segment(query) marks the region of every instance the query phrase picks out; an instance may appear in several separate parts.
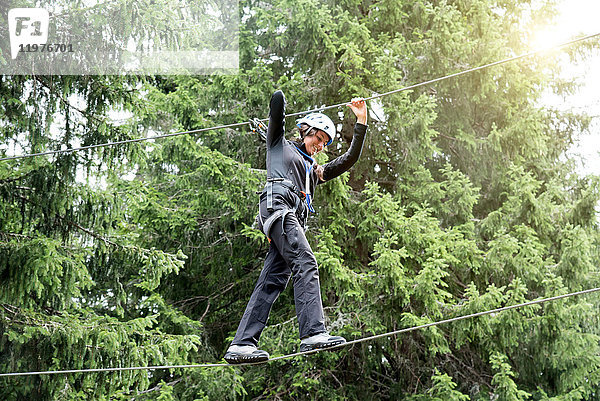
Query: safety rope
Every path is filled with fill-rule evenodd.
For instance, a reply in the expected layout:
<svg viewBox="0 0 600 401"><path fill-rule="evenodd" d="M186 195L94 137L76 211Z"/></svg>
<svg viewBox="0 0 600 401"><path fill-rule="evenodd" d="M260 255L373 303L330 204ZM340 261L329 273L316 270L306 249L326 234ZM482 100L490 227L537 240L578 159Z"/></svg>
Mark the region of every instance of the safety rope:
<svg viewBox="0 0 600 401"><path fill-rule="evenodd" d="M226 128L231 128L249 124L249 122L242 123L236 123L211 127L199 129L159 135L141 138L138 138L92 145L83 146L81 147L57 150L8 157L0 158L0 162L3 161L28 158L46 155L51 155L63 153L67 153L116 145L132 143L177 136L195 133Z"/></svg>
<svg viewBox="0 0 600 401"><path fill-rule="evenodd" d="M423 86L438 82L470 73L535 55L540 53L567 46L594 38L600 36L600 32L598 33L584 36L546 48L533 51L501 60L448 75L401 88L369 97L363 99L367 101ZM238 127L246 125L252 125L251 121L198 129L167 134L146 137L99 144L66 149L57 150L0 158L0 162L5 161L36 157L39 156L73 152L117 145L140 142L148 140L158 139L219 129ZM288 114L284 117L290 117L307 114L308 113L322 111L343 106L347 104L346 102ZM257 121L268 121L268 117Z"/></svg>
<svg viewBox="0 0 600 401"><path fill-rule="evenodd" d="M518 60L524 58L530 57L534 55L563 47L579 42L591 39L600 36L600 33L596 33L581 37L549 47L533 51L505 59L469 69L452 74L419 83L369 97L363 99L366 101L382 97L427 85L463 75L488 68ZM294 116L314 112L340 107L348 103L346 102L302 112L287 114L286 117Z"/></svg>
<svg viewBox="0 0 600 401"><path fill-rule="evenodd" d="M227 367L255 365L264 364L279 360L287 359L343 347L380 338L388 337L404 333L471 318L503 312L505 311L562 299L591 293L600 291L600 287L526 302L522 303L456 317L407 328L354 340L335 346L325 349L318 349L275 357L263 362L247 363L238 364L216 363L177 365L145 366L131 367L96 368L90 369L80 369L45 371L38 371L7 373L0 373L0 377L7 377L60 374L81 373L109 372L124 371L147 370L181 369L202 368Z"/></svg>

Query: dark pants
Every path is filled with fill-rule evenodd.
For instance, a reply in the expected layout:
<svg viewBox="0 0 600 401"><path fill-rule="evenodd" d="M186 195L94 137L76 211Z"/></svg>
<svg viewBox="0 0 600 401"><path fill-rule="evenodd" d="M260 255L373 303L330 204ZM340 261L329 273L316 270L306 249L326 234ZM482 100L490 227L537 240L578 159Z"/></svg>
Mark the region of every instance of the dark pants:
<svg viewBox="0 0 600 401"><path fill-rule="evenodd" d="M306 239L304 231L295 213L288 213L284 220L283 229L281 219L276 220L270 231L271 243L263 269L242 318L233 341L232 345L257 345L261 334L266 324L273 304L279 295L286 287L291 275L293 275L294 294L296 313L298 318L300 338L320 333L325 332L324 317L320 291L319 275L315 257ZM260 209L265 217L264 203Z"/></svg>

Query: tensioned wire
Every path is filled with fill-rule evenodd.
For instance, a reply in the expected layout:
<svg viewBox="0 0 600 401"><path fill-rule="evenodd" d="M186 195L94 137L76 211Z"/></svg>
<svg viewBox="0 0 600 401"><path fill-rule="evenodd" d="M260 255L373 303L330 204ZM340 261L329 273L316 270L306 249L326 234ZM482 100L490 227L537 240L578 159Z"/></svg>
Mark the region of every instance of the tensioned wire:
<svg viewBox="0 0 600 401"><path fill-rule="evenodd" d="M567 46L594 38L600 36L600 32L598 33L584 36L549 47L533 51L462 71L430 80L407 86L387 92L364 98L365 101L382 97L449 79L474 72L514 61L541 53ZM20 155L0 158L0 162L4 161L36 157L40 156L74 152L79 151L124 144L133 143L188 134L193 134L208 131L221 129L238 127L250 124L250 122L241 122L198 129L133 139L117 141L66 149L48 151L30 154ZM347 102L284 115L290 117L326 110L343 106L347 104ZM268 121L268 119L262 119L258 121Z"/></svg>
<svg viewBox="0 0 600 401"><path fill-rule="evenodd" d="M81 369L46 371L38 371L7 373L0 373L0 377L8 377L42 375L69 374L125 371L144 370L186 369L197 368L204 368L227 367L257 365L264 364L279 360L288 359L299 356L340 348L359 343L427 328L444 324L476 317L498 313L510 310L543 303L600 291L600 287L541 299L539 299L518 304L470 314L411 327L349 341L339 345L325 349L319 349L303 352L299 352L272 358L264 362L235 364L215 363L180 365L142 366L134 367L124 367Z"/></svg>

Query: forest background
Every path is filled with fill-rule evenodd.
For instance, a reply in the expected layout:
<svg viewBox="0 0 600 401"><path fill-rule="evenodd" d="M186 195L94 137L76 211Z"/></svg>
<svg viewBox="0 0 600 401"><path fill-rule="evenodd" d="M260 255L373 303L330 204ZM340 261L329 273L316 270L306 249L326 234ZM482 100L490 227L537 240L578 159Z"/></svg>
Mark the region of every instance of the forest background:
<svg viewBox="0 0 600 401"><path fill-rule="evenodd" d="M308 236L318 259L328 326L337 334L353 339L447 318L599 286L598 176L578 176L567 152L579 133L589 128L591 117L539 105L542 92L573 93L577 85L562 79L554 51L435 84L381 98L369 120L369 131L361 158L351 172L319 188L316 214L309 219ZM265 175L265 147L258 136L243 127L73 153L0 162L0 372L202 363L220 360L236 328L266 255L267 241L252 225ZM239 73L219 76L0 76L0 135L3 154L37 152L214 126L266 117L270 95L276 88L285 91L290 112L380 93L530 51L531 28L554 17L553 1L481 0L335 0L240 0ZM211 400L216 399L581 400L600 400L600 298L591 294L362 343L338 351L245 368L182 369L0 378L0 397L4 400ZM276 304L260 345L274 356L294 352L298 345L292 288L286 290ZM355 117L342 108L328 113L339 125L339 136L319 161L335 158L348 148ZM597 39L561 50L575 62L599 46ZM177 0L146 3L149 10L173 10ZM149 27L169 24L161 12L148 13ZM127 118L115 121L114 112L126 113Z"/></svg>

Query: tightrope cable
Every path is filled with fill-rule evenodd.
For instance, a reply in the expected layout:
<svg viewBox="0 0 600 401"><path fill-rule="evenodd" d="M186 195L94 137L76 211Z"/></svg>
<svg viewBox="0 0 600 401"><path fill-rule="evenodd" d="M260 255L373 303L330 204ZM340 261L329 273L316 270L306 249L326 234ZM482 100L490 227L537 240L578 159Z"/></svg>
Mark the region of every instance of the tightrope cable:
<svg viewBox="0 0 600 401"><path fill-rule="evenodd" d="M600 36L600 32L581 37L549 47L532 51L527 53L515 56L498 61L465 70L452 74L426 81L411 85L387 92L364 98L365 101L374 99L409 90L434 83L453 78L470 73L525 58L541 53L555 49L571 45L575 43L591 39ZM286 117L296 116L312 112L316 112L344 106L348 102L327 106L290 114L286 114ZM268 121L264 119L260 121Z"/></svg>
<svg viewBox="0 0 600 401"><path fill-rule="evenodd" d="M179 132L139 138L104 143L73 148L49 151L23 155L13 156L2 158L0 158L0 161L3 161L28 158L46 155L51 155L63 153L67 153L85 150L124 144L141 142L149 140L158 139L202 132L212 130L242 126L250 123L245 122L243 123L236 123L211 127L192 130Z"/></svg>
<svg viewBox="0 0 600 401"><path fill-rule="evenodd" d="M578 42L585 41L600 36L600 32L598 33L584 36L546 48L533 51L462 71L415 84L365 98L363 100L371 100L382 97L449 79L495 66L507 63L548 51L571 45ZM144 141L197 133L213 130L238 127L251 124L249 122L236 123L173 133L119 141L66 149L56 150L30 154L12 156L0 158L0 162L4 161L21 159L54 154L67 153L85 150ZM313 112L317 112L344 106L349 102L341 103L284 115L290 117L302 115ZM268 119L262 119L258 121L268 121Z"/></svg>
<svg viewBox="0 0 600 401"><path fill-rule="evenodd" d="M147 370L184 369L247 366L264 364L279 360L287 359L348 346L359 343L396 335L403 333L419 330L444 324L476 317L498 313L505 311L562 299L591 293L600 291L600 287L541 299L539 299L522 303L456 317L402 329L349 341L345 343L326 349L319 349L303 352L299 352L271 358L264 362L235 364L219 363L191 364L181 365L142 366L132 367L97 368L89 369L80 369L45 371L38 371L7 373L0 373L0 377L8 377L81 373L91 373L125 371Z"/></svg>

